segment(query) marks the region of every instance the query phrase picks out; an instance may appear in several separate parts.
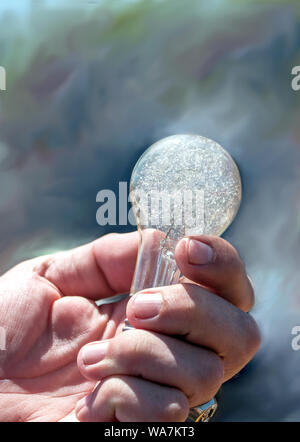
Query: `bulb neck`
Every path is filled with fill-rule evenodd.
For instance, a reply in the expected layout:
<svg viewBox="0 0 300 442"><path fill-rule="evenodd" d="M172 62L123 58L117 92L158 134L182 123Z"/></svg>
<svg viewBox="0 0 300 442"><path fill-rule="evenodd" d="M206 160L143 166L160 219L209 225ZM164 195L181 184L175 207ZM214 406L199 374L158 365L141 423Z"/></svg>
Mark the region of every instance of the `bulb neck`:
<svg viewBox="0 0 300 442"><path fill-rule="evenodd" d="M175 248L178 240L169 238L163 233L154 229L147 229L143 230L140 230L140 241L139 250L133 282L131 288L131 296L137 292L148 288L165 286L177 283L180 276L180 272L177 266L175 258Z"/></svg>

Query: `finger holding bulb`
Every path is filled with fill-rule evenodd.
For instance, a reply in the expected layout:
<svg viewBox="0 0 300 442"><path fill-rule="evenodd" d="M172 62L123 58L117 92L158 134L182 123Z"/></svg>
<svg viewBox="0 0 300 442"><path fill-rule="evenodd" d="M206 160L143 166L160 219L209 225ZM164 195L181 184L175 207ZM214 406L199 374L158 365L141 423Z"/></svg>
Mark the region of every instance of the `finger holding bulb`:
<svg viewBox="0 0 300 442"><path fill-rule="evenodd" d="M210 289L245 312L250 311L254 304L254 291L252 285L246 272L245 266L236 249L227 241L219 237L206 235L198 235L185 238L178 243L175 251L176 261L179 268L185 277Z"/></svg>
<svg viewBox="0 0 300 442"><path fill-rule="evenodd" d="M251 316L236 306L252 302L252 288L245 291L242 281L247 278L237 253L226 241L217 238L214 250L214 259L208 264L198 264L197 284L189 283L153 288L135 294L128 302L127 313L130 322L136 329L118 335L113 339L89 344L83 348L78 357L78 365L82 374L89 379L101 381L100 386L86 401L78 414L80 420L107 419L113 407L120 419L129 419L134 409L141 420L169 420L156 401L150 399L149 390L163 392L166 387L163 405L164 410L172 410L173 392L179 401L183 392L189 407L208 401L219 389L221 384L238 372L252 357L260 345L260 336L255 322ZM206 283L215 265L216 274L222 275L225 270L235 276L232 285L240 288L236 293L235 305L225 295L219 296L215 290L209 290L198 284L199 280ZM128 376L138 390L120 397L115 382L119 383L124 377ZM178 265L189 267L188 255L184 253L178 255ZM104 404L102 393L112 387L109 403ZM124 397L131 412L127 415L124 409ZM181 413L180 417L184 416L184 401L180 400ZM223 247L228 247L227 253L223 253ZM159 408L162 417L156 416ZM139 408L140 404L143 404L143 413ZM203 250L197 253L199 258ZM230 261L228 253L232 254ZM100 387L104 382L105 388ZM202 258L206 256L204 251Z"/></svg>
<svg viewBox="0 0 300 442"><path fill-rule="evenodd" d="M180 241L176 248L176 259L179 267L188 282L174 285L143 290L130 298L127 307L127 317L134 328L141 328L169 335L175 335L194 344L213 349L224 360L224 380L228 379L236 373L253 357L260 345L260 334L256 323L250 314L246 313L254 306L254 295L253 288L245 271L245 267L237 252L228 242L221 238L201 236L192 238L195 242L191 251L188 245L190 238L186 238ZM152 318L148 317L151 312Z"/></svg>
<svg viewBox="0 0 300 442"><path fill-rule="evenodd" d="M76 413L79 420L85 422L174 422L184 422L188 416L189 410L189 406L188 401L184 393L177 389L172 387L159 385L144 379L128 376L118 376L110 376L103 380L88 397L84 398L78 403Z"/></svg>

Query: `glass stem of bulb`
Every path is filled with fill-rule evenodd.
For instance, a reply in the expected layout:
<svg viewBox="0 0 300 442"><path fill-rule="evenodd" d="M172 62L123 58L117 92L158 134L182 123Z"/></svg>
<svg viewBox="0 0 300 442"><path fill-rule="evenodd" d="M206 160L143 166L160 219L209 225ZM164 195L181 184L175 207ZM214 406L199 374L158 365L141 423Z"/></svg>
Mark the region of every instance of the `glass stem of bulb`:
<svg viewBox="0 0 300 442"><path fill-rule="evenodd" d="M177 266L175 258L175 249L178 239L172 239L158 230L154 229L139 229L140 235L140 240L139 251L130 296L145 289L165 286L178 283L180 276L180 271ZM124 330L132 328L126 318Z"/></svg>

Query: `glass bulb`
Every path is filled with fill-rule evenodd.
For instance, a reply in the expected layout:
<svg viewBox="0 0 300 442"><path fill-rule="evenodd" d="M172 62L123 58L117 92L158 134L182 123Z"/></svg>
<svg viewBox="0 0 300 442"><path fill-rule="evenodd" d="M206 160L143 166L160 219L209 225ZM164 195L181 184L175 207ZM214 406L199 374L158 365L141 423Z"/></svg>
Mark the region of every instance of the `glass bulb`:
<svg viewBox="0 0 300 442"><path fill-rule="evenodd" d="M241 181L239 171L231 156L216 142L198 135L185 134L166 137L155 143L147 149L137 162L132 173L130 185L130 196L140 235L140 243L134 278L131 289L131 295L146 288L163 286L177 283L180 276L180 272L175 262L175 248L178 241L185 236L202 234L221 235L233 220L238 210L241 200Z"/></svg>

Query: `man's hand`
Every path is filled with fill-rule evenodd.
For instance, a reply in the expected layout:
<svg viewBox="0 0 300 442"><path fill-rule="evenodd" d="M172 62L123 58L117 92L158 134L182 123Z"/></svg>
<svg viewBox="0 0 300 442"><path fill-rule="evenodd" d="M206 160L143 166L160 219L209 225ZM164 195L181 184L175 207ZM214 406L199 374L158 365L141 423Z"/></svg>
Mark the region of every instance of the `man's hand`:
<svg viewBox="0 0 300 442"><path fill-rule="evenodd" d="M182 240L176 247L176 260L185 278L182 284L143 291L128 300L97 307L94 300L128 292L133 277L138 245L137 232L123 235L112 234L77 249L23 262L0 278L0 326L6 330L6 351L0 350L0 421L53 421L78 419L82 421L185 421L189 408L206 402L213 397L223 382L239 371L257 351L260 339L256 324L248 313L254 302L253 291L240 258L234 248L223 239L205 236ZM136 329L122 333L123 322L126 316Z"/></svg>

